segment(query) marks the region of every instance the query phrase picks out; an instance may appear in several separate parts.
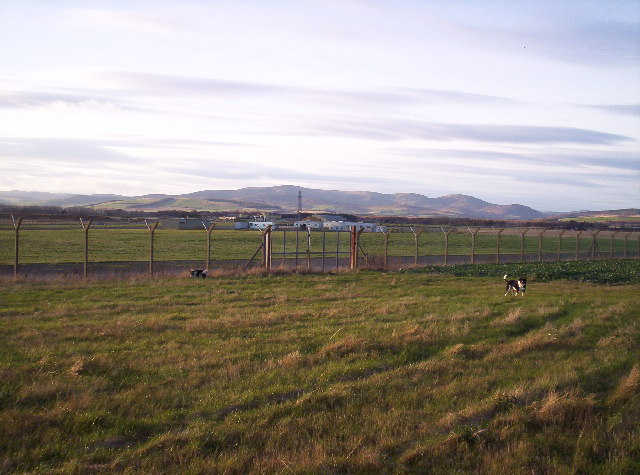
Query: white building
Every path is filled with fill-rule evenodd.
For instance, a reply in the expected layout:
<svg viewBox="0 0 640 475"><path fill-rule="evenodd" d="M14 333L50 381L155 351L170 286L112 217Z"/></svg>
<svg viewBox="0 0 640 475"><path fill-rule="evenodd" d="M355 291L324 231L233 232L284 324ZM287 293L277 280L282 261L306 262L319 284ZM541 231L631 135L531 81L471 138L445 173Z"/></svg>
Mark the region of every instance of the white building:
<svg viewBox="0 0 640 475"><path fill-rule="evenodd" d="M294 222L294 228L301 229L321 230L330 231L350 231L352 226L355 226L356 230L362 229L366 232L386 232L386 226L379 226L374 223L339 221L327 221L323 222L317 221L304 220Z"/></svg>
<svg viewBox="0 0 640 475"><path fill-rule="evenodd" d="M259 230L263 230L270 226L272 230L276 228L276 224L274 222L270 221L252 221L250 222L249 223L249 229Z"/></svg>

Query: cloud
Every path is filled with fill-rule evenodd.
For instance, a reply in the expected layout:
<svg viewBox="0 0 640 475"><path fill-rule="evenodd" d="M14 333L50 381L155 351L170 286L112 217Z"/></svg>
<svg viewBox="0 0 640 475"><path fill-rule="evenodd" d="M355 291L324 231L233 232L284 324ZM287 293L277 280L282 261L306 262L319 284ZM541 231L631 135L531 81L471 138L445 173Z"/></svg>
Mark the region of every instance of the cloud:
<svg viewBox="0 0 640 475"><path fill-rule="evenodd" d="M166 18L156 14L134 12L128 11L108 9L88 9L75 9L67 11L65 15L67 18L76 23L87 24L101 28L130 30L147 33L168 33L178 31L184 28L179 23L172 19Z"/></svg>
<svg viewBox="0 0 640 475"><path fill-rule="evenodd" d="M586 105L581 107L586 107L600 110L614 114L625 115L640 116L640 104L619 104L617 105Z"/></svg>
<svg viewBox="0 0 640 475"><path fill-rule="evenodd" d="M39 138L0 138L0 156L21 160L31 158L47 160L52 163L59 164L86 166L98 165L105 166L109 164L119 163L123 164L130 163L131 157L108 148L103 141L96 141L88 139L61 139Z"/></svg>
<svg viewBox="0 0 640 475"><path fill-rule="evenodd" d="M5 92L0 92L0 108L15 109L44 107L62 105L80 107L89 107L93 108L98 107L118 108L134 110L139 110L131 102L108 98L98 95L90 95L75 93L53 92L32 92L9 91Z"/></svg>
<svg viewBox="0 0 640 475"><path fill-rule="evenodd" d="M438 163L446 163L458 160L480 167L501 169L508 167L527 169L534 167L544 168L552 170L572 170L574 175L585 173L592 173L593 168L605 168L621 174L634 173L640 172L640 155L630 152L608 151L596 151L576 149L565 149L561 152L545 150L541 151L532 151L527 149L509 152L478 149L404 148L388 149L387 153L398 156L413 157L418 159L417 163L431 164Z"/></svg>
<svg viewBox="0 0 640 475"><path fill-rule="evenodd" d="M104 72L99 75L100 80L106 80L116 88L140 95L162 96L169 94L187 96L208 96L231 97L258 96L272 97L274 96L313 100L324 103L328 101L341 104L346 101L362 103L392 105L401 105L421 103L457 103L505 105L519 103L519 101L504 97L460 91L422 88L385 88L374 90L350 90L309 88L293 86L286 86L261 83L224 80L214 78L181 76L138 72Z"/></svg>
<svg viewBox="0 0 640 475"><path fill-rule="evenodd" d="M585 129L566 127L466 124L444 124L396 119L379 120L369 119L359 120L337 120L329 122L306 123L307 132L311 134L331 135L374 140L397 140L416 139L445 141L462 140L491 143L538 144L542 145L555 144L587 144L592 145L615 144L631 140L626 136Z"/></svg>

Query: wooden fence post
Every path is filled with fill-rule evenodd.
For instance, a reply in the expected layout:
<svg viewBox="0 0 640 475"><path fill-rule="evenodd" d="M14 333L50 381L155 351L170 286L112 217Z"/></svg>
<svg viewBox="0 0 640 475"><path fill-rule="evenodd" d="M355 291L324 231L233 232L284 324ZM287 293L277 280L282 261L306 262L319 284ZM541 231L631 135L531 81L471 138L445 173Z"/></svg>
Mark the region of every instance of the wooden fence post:
<svg viewBox="0 0 640 475"><path fill-rule="evenodd" d="M471 240L471 264L475 264L475 248L476 234L479 232L480 228L476 228L476 229L472 231L469 227L468 229L471 234L472 239Z"/></svg>
<svg viewBox="0 0 640 475"><path fill-rule="evenodd" d="M350 269L353 270L358 267L358 253L360 248L359 245L359 238L364 229L357 230L355 226L351 226L351 230L350 235L351 236L350 243Z"/></svg>
<svg viewBox="0 0 640 475"><path fill-rule="evenodd" d="M205 221L201 221L203 226L207 233L207 245L206 264L205 269L209 270L210 268L210 264L211 244L211 235L216 225L216 222L212 223L207 227L204 222Z"/></svg>
<svg viewBox="0 0 640 475"><path fill-rule="evenodd" d="M504 228L503 228L499 230L496 236L496 263L499 263L500 261L500 245L501 233L506 229Z"/></svg>
<svg viewBox="0 0 640 475"><path fill-rule="evenodd" d="M15 231L15 244L14 249L15 253L14 266L14 279L17 279L19 266L19 232L22 222L23 217L20 217L16 220L12 214L11 216L12 220Z"/></svg>
<svg viewBox="0 0 640 475"><path fill-rule="evenodd" d="M416 231L413 227L409 227L414 235L415 244L415 248L414 265L416 266L418 265L419 249L419 239L420 235L424 232L424 228L420 228Z"/></svg>
<svg viewBox="0 0 640 475"><path fill-rule="evenodd" d="M88 273L88 234L92 223L92 219L89 219L88 223L85 224L81 217L80 219L80 223L84 231L84 256L83 277L87 279Z"/></svg>
<svg viewBox="0 0 640 475"><path fill-rule="evenodd" d="M562 235L567 231L565 230L561 230L563 231L559 232L558 239L557 258L558 263L561 259L561 243Z"/></svg>
<svg viewBox="0 0 640 475"><path fill-rule="evenodd" d="M157 220L151 227L145 218L145 223L150 233L150 246L149 269L149 275L153 277L154 269L154 233L159 223Z"/></svg>

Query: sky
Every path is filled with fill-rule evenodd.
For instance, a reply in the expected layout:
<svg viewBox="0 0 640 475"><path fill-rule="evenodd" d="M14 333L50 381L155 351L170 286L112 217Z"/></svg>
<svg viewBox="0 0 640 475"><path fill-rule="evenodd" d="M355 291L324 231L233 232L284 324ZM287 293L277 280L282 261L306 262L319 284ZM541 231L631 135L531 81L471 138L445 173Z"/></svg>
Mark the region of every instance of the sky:
<svg viewBox="0 0 640 475"><path fill-rule="evenodd" d="M0 191L18 190L75 193L113 193L131 196L152 193L182 194L207 189L237 189L249 186L295 185L314 188L392 193L418 193L431 197L461 193L499 204L523 204L542 211L598 210L640 207L640 1L542 0L538 1L438 0L166 0L0 0Z"/></svg>

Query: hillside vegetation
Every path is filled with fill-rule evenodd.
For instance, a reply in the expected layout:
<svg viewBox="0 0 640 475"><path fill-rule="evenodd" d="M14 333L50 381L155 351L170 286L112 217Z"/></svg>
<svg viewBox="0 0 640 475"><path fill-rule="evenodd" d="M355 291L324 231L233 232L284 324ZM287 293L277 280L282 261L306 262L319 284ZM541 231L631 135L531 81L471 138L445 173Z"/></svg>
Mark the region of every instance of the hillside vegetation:
<svg viewBox="0 0 640 475"><path fill-rule="evenodd" d="M0 472L5 473L636 473L640 472L640 284L613 285L574 281L566 271L547 270L543 279L531 278L526 297L504 297L503 266L495 266L491 276L468 277L402 272L357 272L328 275L222 275L209 279L136 279L121 281L2 282L0 289Z"/></svg>

